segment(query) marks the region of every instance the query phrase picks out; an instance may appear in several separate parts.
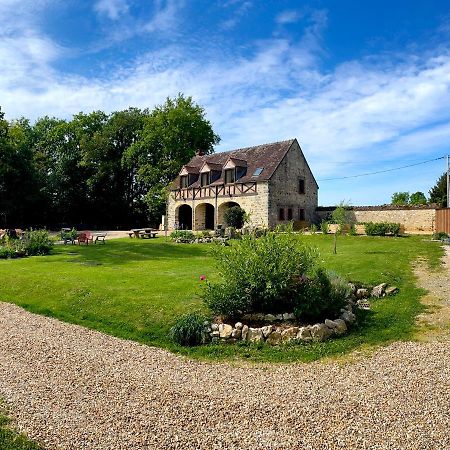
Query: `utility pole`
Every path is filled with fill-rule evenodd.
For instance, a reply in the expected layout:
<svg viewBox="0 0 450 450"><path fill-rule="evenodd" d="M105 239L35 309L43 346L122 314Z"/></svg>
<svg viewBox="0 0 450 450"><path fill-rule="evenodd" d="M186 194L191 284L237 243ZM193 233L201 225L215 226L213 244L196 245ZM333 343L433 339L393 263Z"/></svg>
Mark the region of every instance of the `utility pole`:
<svg viewBox="0 0 450 450"><path fill-rule="evenodd" d="M449 181L450 175L449 159L449 155L448 154L446 158L447 166L446 171L447 177L446 175L447 183L446 187L447 187L446 191L447 195L447 208L449 208L450 206L450 194L449 196L450 190L450 185Z"/></svg>

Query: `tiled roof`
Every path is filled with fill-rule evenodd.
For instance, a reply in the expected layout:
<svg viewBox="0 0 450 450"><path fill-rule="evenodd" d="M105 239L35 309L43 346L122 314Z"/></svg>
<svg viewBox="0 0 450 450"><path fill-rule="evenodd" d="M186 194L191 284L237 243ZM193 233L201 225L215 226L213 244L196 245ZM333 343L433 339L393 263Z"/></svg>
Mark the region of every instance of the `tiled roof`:
<svg viewBox="0 0 450 450"><path fill-rule="evenodd" d="M266 144L207 155L195 155L186 166L201 168L205 162L217 165L223 166L230 157L234 159L242 160L247 162L247 170L245 175L238 180L239 182L258 181L265 181L269 180L291 146L295 142L295 139ZM171 185L172 189L177 189L179 186L179 176ZM221 184L224 182L222 173L222 177L215 181L212 185ZM264 168L259 176L253 176L257 168ZM198 187L201 181L199 180L188 187Z"/></svg>

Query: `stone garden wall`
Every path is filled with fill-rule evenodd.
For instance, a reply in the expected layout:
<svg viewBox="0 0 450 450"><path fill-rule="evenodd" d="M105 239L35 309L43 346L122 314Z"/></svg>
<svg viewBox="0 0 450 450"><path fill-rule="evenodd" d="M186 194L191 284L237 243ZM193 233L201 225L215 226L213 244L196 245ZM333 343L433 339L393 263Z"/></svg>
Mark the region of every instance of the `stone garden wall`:
<svg viewBox="0 0 450 450"><path fill-rule="evenodd" d="M404 206L400 207L392 205L385 205L383 206L372 206L350 207L352 215L352 219L357 222L371 222L378 223L383 222L400 223L403 232L413 234L432 234L435 230L436 207L432 206ZM335 209L335 207L317 207L316 212L319 221L327 219Z"/></svg>

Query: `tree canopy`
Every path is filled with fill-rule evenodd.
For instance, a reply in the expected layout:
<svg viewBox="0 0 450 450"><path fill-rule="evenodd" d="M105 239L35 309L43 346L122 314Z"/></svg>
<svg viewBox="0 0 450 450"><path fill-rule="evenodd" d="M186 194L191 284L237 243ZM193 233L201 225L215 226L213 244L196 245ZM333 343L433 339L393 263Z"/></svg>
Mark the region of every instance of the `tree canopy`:
<svg viewBox="0 0 450 450"><path fill-rule="evenodd" d="M445 171L439 178L436 183L429 192L430 198L430 202L435 203L442 207L447 207L447 174Z"/></svg>
<svg viewBox="0 0 450 450"><path fill-rule="evenodd" d="M210 154L220 139L205 116L203 108L193 102L192 98L179 94L175 99L168 98L164 104L156 107L152 110L133 108L108 114L101 111L76 114L70 121L47 116L39 118L32 126L26 118L8 122L0 108L0 227L18 227L39 226L58 227L64 225L80 227L126 227L143 223L157 225L165 211L168 184L174 179L181 167L199 150Z"/></svg>

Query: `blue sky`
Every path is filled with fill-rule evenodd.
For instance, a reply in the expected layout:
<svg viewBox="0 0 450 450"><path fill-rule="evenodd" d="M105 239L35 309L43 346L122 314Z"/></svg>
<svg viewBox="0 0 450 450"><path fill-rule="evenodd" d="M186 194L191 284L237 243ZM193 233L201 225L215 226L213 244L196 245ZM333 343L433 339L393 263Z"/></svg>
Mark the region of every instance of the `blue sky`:
<svg viewBox="0 0 450 450"><path fill-rule="evenodd" d="M311 1L199 0L0 0L0 104L8 119L24 116L33 120L46 114L67 118L80 111L104 110L108 112L133 106L150 108L179 92L190 95L203 106L216 131L222 138L218 151L297 137L319 183L319 204L334 204L342 200L358 205L387 203L395 190L428 191L445 168L443 160L390 173L344 180L320 181L326 178L341 177L402 166L450 154L450 3L446 0Z"/></svg>

